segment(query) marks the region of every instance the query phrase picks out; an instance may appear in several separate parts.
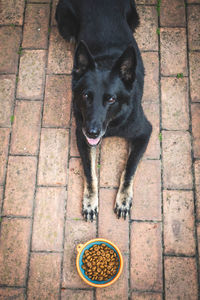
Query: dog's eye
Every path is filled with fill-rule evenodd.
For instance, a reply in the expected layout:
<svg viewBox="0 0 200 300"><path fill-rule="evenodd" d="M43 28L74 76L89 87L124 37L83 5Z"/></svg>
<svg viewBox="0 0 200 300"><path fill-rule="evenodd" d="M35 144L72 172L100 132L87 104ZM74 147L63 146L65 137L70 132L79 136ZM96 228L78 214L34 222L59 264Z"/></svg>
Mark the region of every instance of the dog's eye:
<svg viewBox="0 0 200 300"><path fill-rule="evenodd" d="M116 98L113 96L111 97L109 97L107 101L108 101L108 103L112 104L116 102Z"/></svg>
<svg viewBox="0 0 200 300"><path fill-rule="evenodd" d="M86 93L85 92L82 96L83 100L87 100L89 97L90 96Z"/></svg>

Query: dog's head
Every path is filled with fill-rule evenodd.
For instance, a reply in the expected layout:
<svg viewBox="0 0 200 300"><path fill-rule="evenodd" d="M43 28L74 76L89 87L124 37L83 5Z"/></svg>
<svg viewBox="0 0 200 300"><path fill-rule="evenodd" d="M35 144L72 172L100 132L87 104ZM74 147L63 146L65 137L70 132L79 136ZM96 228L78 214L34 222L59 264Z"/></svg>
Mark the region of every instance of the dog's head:
<svg viewBox="0 0 200 300"><path fill-rule="evenodd" d="M135 79L136 67L136 55L133 47L129 46L111 67L103 68L99 68L85 43L81 41L76 50L74 59L73 78L73 90L75 105L80 111L80 115L82 119L82 129L87 141L90 146L96 146L100 141L102 137L105 133L108 126L116 125L122 116L128 115L128 111L130 110L130 100Z"/></svg>

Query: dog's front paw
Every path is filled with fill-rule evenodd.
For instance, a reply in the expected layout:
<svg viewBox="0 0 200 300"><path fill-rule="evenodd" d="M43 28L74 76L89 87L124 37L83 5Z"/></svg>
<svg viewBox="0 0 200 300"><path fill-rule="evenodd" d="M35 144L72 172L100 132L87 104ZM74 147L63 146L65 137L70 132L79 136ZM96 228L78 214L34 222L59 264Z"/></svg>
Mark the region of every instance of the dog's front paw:
<svg viewBox="0 0 200 300"><path fill-rule="evenodd" d="M119 190L117 194L117 196L115 204L114 211L119 219L121 216L125 221L126 217L130 214L130 208L132 207L132 203L133 195L132 191L129 190L131 189L124 189L123 191Z"/></svg>
<svg viewBox="0 0 200 300"><path fill-rule="evenodd" d="M91 222L97 217L98 213L98 194L93 192L94 193L89 193L84 194L83 203L82 214L85 220L87 221L91 221Z"/></svg>

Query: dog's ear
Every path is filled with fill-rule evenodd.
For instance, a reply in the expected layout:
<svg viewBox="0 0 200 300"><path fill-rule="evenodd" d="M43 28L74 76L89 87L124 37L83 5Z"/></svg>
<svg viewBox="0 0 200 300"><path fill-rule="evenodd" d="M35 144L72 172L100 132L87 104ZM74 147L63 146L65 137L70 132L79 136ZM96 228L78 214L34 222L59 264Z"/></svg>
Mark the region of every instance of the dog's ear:
<svg viewBox="0 0 200 300"><path fill-rule="evenodd" d="M117 74L119 75L121 79L127 87L132 87L132 85L135 79L135 74L137 62L136 58L136 54L135 50L133 46L129 46L118 59L115 63L112 69L111 74Z"/></svg>
<svg viewBox="0 0 200 300"><path fill-rule="evenodd" d="M87 46L84 41L80 41L75 52L74 63L74 67L73 69L74 75L81 76L87 71L90 70L94 70L95 66L95 63L93 58Z"/></svg>

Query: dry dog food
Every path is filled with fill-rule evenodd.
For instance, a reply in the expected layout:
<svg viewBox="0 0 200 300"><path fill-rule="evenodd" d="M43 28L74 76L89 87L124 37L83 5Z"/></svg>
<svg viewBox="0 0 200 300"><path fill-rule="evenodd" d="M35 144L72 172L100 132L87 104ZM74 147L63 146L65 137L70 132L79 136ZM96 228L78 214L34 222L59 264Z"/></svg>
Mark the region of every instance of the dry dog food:
<svg viewBox="0 0 200 300"><path fill-rule="evenodd" d="M97 245L97 244L86 250L85 251L82 260L83 264L82 267L85 272L85 276L86 274L91 280L100 281L106 281L112 277L116 274L119 266L119 259L117 255L114 250L103 244Z"/></svg>

